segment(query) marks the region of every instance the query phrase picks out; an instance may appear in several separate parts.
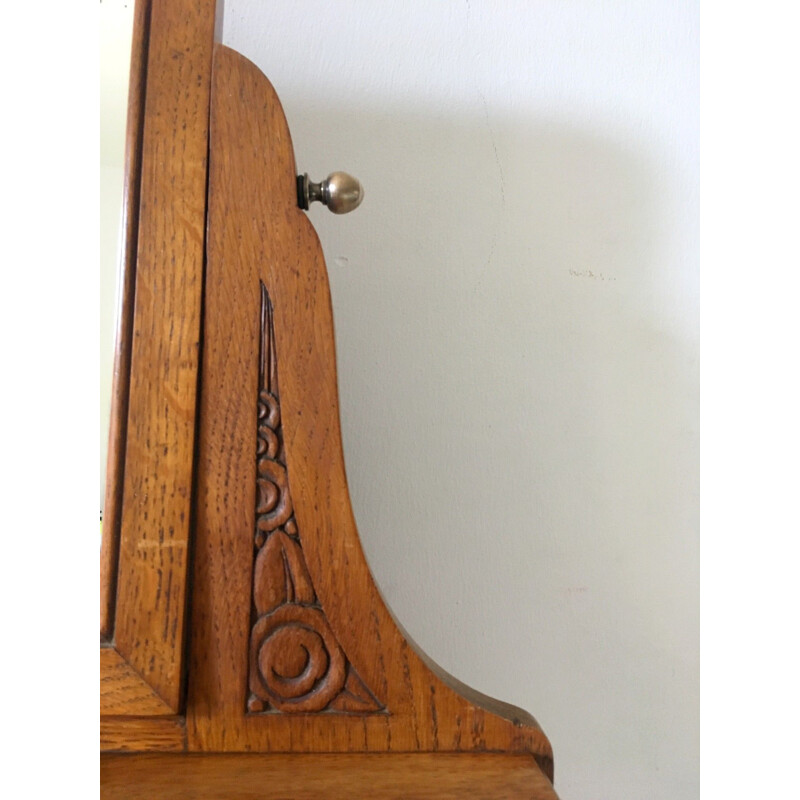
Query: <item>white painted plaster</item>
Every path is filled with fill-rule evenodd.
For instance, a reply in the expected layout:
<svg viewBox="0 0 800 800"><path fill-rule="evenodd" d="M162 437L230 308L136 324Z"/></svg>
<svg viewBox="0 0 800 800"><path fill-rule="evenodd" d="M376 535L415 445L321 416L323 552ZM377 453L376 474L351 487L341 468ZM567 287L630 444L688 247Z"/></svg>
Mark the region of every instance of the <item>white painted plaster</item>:
<svg viewBox="0 0 800 800"><path fill-rule="evenodd" d="M345 452L353 502L365 550L381 589L404 626L431 657L468 685L532 711L554 743L559 794L565 798L695 798L698 794L698 7L692 0L537 2L364 2L226 0L223 41L253 60L270 78L282 99L293 135L298 166L317 180L335 168L354 172L366 186L365 204L354 214L338 219L319 207L310 212L323 244L332 281Z"/></svg>

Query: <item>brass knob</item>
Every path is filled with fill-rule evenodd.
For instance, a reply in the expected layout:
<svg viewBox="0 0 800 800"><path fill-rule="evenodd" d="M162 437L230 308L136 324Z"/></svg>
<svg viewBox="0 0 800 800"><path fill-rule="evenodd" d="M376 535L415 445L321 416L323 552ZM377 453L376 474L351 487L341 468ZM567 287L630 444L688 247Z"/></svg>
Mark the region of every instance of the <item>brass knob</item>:
<svg viewBox="0 0 800 800"><path fill-rule="evenodd" d="M336 214L345 214L357 208L363 200L364 192L362 185L356 178L344 172L332 172L322 183L315 183L309 180L307 173L297 177L298 206L307 211L311 202L320 201Z"/></svg>

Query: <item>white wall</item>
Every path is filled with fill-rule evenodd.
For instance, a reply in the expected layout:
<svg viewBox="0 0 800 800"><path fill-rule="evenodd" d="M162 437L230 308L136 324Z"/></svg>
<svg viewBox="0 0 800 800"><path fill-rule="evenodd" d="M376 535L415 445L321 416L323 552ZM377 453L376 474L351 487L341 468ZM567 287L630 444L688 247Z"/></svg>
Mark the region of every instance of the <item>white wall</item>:
<svg viewBox="0 0 800 800"><path fill-rule="evenodd" d="M473 687L526 708L538 718L555 747L557 786L563 798L693 798L698 796L698 223L697 3L690 0L534 2L364 2L225 0L224 42L250 58L270 77L282 100L292 130L299 169L317 179L340 167L357 175L366 186L365 204L350 217L336 218L320 207L310 211L326 251L333 291L345 451L354 507L365 549L383 594L416 641L442 666Z"/></svg>
<svg viewBox="0 0 800 800"><path fill-rule="evenodd" d="M100 227L100 465L99 508L103 509L113 373L113 363L116 329L118 275L120 263L120 237L124 176L124 152L134 4L131 0L104 0L99 7L100 102L100 167L99 171Z"/></svg>

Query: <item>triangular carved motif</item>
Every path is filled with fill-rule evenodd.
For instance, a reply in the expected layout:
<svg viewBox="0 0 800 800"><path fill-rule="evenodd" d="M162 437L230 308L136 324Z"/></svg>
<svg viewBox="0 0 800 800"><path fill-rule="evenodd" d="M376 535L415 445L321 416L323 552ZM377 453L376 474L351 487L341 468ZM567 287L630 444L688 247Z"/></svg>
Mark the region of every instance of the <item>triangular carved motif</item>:
<svg viewBox="0 0 800 800"><path fill-rule="evenodd" d="M379 712L385 710L357 674L336 638L317 597L305 560L289 488L280 412L272 305L266 287L261 282L261 324L258 409L256 515L254 538L253 603L250 648L248 712L253 713L275 712L302 713L316 712L361 713Z"/></svg>

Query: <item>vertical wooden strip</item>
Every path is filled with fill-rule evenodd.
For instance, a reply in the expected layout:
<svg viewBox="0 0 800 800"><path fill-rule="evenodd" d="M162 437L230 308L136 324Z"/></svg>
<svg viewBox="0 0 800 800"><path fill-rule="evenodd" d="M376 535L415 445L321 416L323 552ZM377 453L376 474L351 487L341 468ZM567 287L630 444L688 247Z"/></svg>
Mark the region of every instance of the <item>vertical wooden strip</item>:
<svg viewBox="0 0 800 800"><path fill-rule="evenodd" d="M142 150L142 167L129 397L114 641L118 650L176 713L180 708L187 564L190 527L204 251L209 95L215 12L215 0L152 0Z"/></svg>
<svg viewBox="0 0 800 800"><path fill-rule="evenodd" d="M149 34L150 0L137 0L134 12L126 132L122 219L123 241L118 278L117 327L114 362L101 551L101 604L100 633L102 639L110 639L113 633L114 607L119 545L122 489L129 391L132 325L141 166L142 127L144 110L147 46Z"/></svg>

